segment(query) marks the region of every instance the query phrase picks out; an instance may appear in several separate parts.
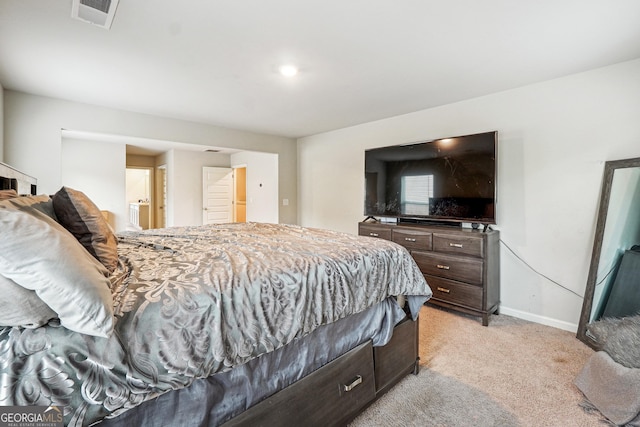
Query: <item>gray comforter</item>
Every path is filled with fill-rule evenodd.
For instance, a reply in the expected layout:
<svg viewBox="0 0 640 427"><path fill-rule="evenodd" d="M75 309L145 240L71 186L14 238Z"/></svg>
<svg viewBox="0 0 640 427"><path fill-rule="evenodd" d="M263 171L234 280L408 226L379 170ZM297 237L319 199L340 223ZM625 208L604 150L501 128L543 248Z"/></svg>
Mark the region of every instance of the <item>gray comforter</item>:
<svg viewBox="0 0 640 427"><path fill-rule="evenodd" d="M171 390L186 387L195 380L228 370L307 335L318 327L362 311L391 295L431 296L431 291L408 252L400 246L387 241L295 226L250 223L166 229L121 234L119 240L120 266L111 278L116 320L115 333L108 339L88 336L72 332L51 322L48 326L36 329L0 328L0 405L56 405L65 407L65 425L87 425L108 415L114 415Z"/></svg>

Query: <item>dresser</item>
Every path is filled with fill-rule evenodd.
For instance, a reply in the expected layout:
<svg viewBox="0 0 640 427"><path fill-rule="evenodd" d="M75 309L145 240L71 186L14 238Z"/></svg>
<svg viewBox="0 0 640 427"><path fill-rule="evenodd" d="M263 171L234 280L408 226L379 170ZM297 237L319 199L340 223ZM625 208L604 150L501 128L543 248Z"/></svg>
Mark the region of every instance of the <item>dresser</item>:
<svg viewBox="0 0 640 427"><path fill-rule="evenodd" d="M480 317L484 326L488 326L489 314L499 314L500 293L499 231L495 230L484 231L455 227L406 224L387 224L375 222L360 222L359 227L359 235L386 239L398 243L408 249L434 293L430 303Z"/></svg>

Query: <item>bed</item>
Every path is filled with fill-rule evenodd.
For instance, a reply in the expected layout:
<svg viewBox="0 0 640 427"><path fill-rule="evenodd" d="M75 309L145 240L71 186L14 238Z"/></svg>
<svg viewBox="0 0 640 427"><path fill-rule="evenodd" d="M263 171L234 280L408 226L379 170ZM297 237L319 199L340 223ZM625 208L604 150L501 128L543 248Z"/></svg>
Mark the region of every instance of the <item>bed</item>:
<svg viewBox="0 0 640 427"><path fill-rule="evenodd" d="M53 196L10 197L0 201L0 290L0 347L0 405L33 405L62 407L65 425L179 425L183 426L234 425L283 425L298 421L310 425L343 425L405 375L417 369L417 314L432 293L406 249L389 241L290 225L249 223L170 228L113 234L97 208L83 193L64 187Z"/></svg>

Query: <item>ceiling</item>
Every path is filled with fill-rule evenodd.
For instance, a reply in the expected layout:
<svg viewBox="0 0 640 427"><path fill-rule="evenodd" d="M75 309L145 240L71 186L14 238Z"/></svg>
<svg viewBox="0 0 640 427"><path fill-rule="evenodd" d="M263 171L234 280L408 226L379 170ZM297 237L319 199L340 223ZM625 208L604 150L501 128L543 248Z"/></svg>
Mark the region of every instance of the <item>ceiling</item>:
<svg viewBox="0 0 640 427"><path fill-rule="evenodd" d="M640 57L640 0L547 0L525 1L503 0L325 0L321 1L287 0L120 0L110 31L71 18L71 0L0 0L0 83L7 89L132 111L288 137L300 137L394 116L518 87ZM285 78L277 72L282 63L296 63L300 70L294 78Z"/></svg>

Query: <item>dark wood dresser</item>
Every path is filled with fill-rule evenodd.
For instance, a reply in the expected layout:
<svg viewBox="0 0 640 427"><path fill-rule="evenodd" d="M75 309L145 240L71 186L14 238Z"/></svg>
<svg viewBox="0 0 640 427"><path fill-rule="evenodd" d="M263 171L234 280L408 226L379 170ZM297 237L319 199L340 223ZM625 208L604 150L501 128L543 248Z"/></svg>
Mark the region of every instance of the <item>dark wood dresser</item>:
<svg viewBox="0 0 640 427"><path fill-rule="evenodd" d="M403 224L399 225L370 222L361 222L359 226L359 235L381 238L395 242L407 248L425 277L433 292L433 296L430 303L446 307L470 314L482 317L482 325L487 326L490 313L499 313L500 293L499 230L484 231L455 227Z"/></svg>

